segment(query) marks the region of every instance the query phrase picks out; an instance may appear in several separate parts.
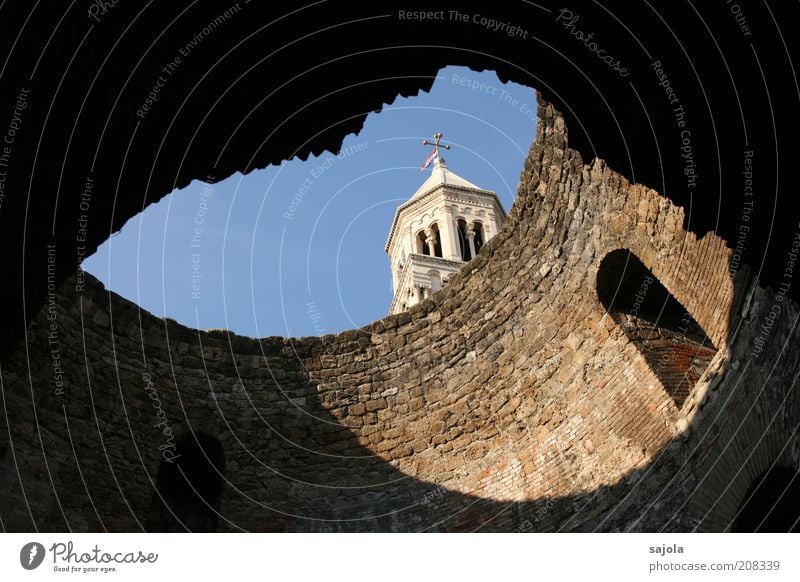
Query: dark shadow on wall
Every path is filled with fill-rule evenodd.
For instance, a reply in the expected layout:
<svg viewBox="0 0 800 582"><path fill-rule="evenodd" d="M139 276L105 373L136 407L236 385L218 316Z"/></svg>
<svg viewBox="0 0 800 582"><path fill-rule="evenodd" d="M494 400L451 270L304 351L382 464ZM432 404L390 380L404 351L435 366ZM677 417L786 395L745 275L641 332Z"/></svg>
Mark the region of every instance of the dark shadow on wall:
<svg viewBox="0 0 800 582"><path fill-rule="evenodd" d="M179 439L171 453L161 461L156 482L156 489L153 495L151 513L147 521L147 532L216 532L219 522L220 500L225 471L225 462L223 449L218 440L204 432L187 434Z"/></svg>
<svg viewBox="0 0 800 582"><path fill-rule="evenodd" d="M636 255L626 249L617 249L607 254L601 262L597 276L597 295L606 310L640 352L678 408L682 406L717 351L702 328Z"/></svg>
<svg viewBox="0 0 800 582"><path fill-rule="evenodd" d="M785 466L776 466L756 478L747 493L732 528L733 532L800 532L800 474L794 468Z"/></svg>

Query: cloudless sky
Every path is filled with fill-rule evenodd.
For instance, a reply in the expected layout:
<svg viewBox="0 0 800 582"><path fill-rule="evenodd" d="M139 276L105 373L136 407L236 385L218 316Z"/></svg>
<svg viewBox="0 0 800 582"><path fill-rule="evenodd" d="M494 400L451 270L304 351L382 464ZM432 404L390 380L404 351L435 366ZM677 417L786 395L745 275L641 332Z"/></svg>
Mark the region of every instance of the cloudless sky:
<svg viewBox="0 0 800 582"><path fill-rule="evenodd" d="M360 134L347 136L339 153L327 153L307 161L293 160L245 175L239 173L210 186L198 181L163 198L132 219L83 263L83 268L119 294L159 317L166 315L193 329L223 328L251 337L321 335L361 326L386 316L392 297L390 263L384 249L395 208L410 197L427 177L430 170L418 171L431 149L420 142L441 131L452 150L442 150L449 169L479 186L496 192L507 212L511 208L523 163L535 133L535 90L514 83L502 84L493 72L477 73L459 66L441 69L431 91L412 98L398 98L379 113L370 113Z"/></svg>

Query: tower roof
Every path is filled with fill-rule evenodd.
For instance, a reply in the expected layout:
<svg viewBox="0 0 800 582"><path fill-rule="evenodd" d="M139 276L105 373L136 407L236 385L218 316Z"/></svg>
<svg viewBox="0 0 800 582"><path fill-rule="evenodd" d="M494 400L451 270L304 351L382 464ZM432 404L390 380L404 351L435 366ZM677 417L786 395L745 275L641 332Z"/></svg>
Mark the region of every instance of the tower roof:
<svg viewBox="0 0 800 582"><path fill-rule="evenodd" d="M417 190L411 198L412 199L419 197L441 185L447 185L459 187L463 187L478 190L483 190L483 189L449 170L446 165L443 159L440 157L435 160L435 165L429 177L425 181Z"/></svg>

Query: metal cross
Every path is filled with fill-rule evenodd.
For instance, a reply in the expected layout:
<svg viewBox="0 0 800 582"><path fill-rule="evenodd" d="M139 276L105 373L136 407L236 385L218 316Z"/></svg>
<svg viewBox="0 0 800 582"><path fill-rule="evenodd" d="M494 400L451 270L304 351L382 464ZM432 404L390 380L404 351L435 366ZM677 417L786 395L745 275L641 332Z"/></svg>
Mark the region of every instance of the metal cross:
<svg viewBox="0 0 800 582"><path fill-rule="evenodd" d="M423 145L433 145L436 150L440 147L449 150L451 146L447 145L440 144L440 141L443 136L443 133L437 133L433 136L435 141L431 142L426 139L422 141Z"/></svg>

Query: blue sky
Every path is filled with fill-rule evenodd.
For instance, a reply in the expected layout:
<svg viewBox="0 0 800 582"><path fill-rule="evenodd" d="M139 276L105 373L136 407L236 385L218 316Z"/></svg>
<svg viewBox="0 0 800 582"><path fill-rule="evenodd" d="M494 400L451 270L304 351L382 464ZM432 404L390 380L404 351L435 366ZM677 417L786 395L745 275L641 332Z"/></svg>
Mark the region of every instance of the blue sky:
<svg viewBox="0 0 800 582"><path fill-rule="evenodd" d="M223 328L251 337L321 335L361 326L386 316L392 297L389 263L384 247L395 208L410 197L429 174L418 169L431 149L420 142L440 131L452 149L443 152L449 169L481 187L496 191L507 212L511 208L524 159L535 134L535 90L514 83L502 84L492 72L477 73L462 67L441 69L429 94L397 99L378 113L370 113L360 134L347 136L340 151L233 176L210 186L197 180L143 210L82 263L84 269L100 279L107 287L155 315L170 317L187 326L200 329Z"/></svg>

